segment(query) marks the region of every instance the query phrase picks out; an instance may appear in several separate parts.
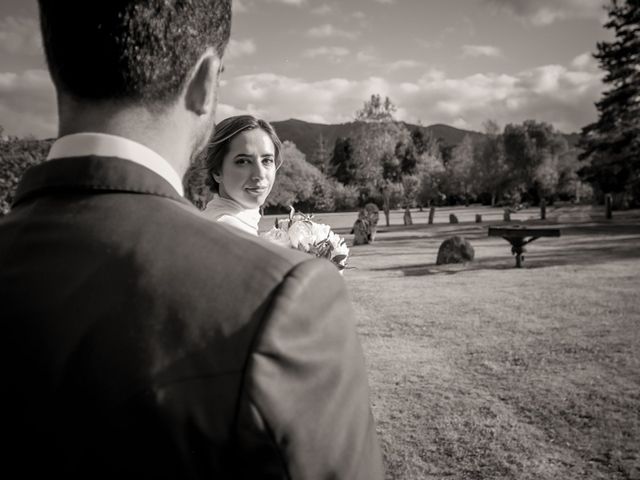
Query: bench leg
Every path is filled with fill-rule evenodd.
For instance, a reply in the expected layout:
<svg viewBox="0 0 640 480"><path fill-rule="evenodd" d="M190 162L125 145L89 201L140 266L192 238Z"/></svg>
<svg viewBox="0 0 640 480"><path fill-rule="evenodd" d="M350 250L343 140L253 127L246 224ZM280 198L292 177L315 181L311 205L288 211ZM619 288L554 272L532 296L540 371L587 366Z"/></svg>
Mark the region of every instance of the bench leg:
<svg viewBox="0 0 640 480"><path fill-rule="evenodd" d="M525 250L524 246L526 243L523 239L517 238L511 238L509 240L512 246L511 253L515 256L516 264L516 268L521 268L524 261L524 255Z"/></svg>

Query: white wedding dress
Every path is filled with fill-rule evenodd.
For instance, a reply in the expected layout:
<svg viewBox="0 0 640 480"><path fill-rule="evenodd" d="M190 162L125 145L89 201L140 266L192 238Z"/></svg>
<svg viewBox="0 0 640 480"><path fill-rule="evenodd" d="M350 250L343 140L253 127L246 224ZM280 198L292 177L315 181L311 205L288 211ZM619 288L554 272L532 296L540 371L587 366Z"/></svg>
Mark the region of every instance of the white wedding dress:
<svg viewBox="0 0 640 480"><path fill-rule="evenodd" d="M213 199L207 204L203 212L204 215L211 220L228 224L243 231L253 235L258 235L258 224L261 218L260 209L248 209L233 200L220 197L219 195L215 195Z"/></svg>

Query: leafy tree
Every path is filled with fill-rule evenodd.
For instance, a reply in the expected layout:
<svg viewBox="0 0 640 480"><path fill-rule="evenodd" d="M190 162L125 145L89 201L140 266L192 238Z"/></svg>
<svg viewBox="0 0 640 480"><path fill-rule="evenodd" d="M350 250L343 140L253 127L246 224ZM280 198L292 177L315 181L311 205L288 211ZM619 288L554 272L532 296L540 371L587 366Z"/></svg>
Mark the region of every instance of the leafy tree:
<svg viewBox="0 0 640 480"><path fill-rule="evenodd" d="M2 134L4 130L0 125L0 163L2 167L0 170L0 216L7 214L13 201L16 189L20 179L27 169L44 161L53 141L54 140L37 140L32 137L23 138L19 138L11 136L5 137Z"/></svg>
<svg viewBox="0 0 640 480"><path fill-rule="evenodd" d="M526 120L522 125L508 124L503 132L506 165L509 172L508 182L511 198L517 198L522 194L527 194L535 199L549 195L549 182L548 168L555 163L556 157L568 151L568 145L565 139L549 124L532 120ZM542 171L546 172L543 176ZM544 186L541 181L545 182Z"/></svg>
<svg viewBox="0 0 640 480"><path fill-rule="evenodd" d="M278 207L284 209L290 206L298 207L302 204L309 205L310 200L312 200L318 184L326 183L326 179L318 169L306 161L304 154L298 150L295 144L289 141L284 141L282 151L283 163L277 173L273 189L265 203L265 207Z"/></svg>
<svg viewBox="0 0 640 480"><path fill-rule="evenodd" d="M446 170L441 157L432 155L425 152L420 156L420 169L418 174L420 179L420 183L419 190L417 194L417 202L421 205L429 206L441 200L443 195L441 186L446 175Z"/></svg>
<svg viewBox="0 0 640 480"><path fill-rule="evenodd" d="M472 171L476 193L487 193L490 197L492 207L496 204L500 191L505 189L509 179L509 173L505 161L504 140L496 121L489 120L484 124L485 130L485 135L477 144L474 153L474 159Z"/></svg>
<svg viewBox="0 0 640 480"><path fill-rule="evenodd" d="M207 170L205 165L206 153L206 149L203 150L189 166L183 178L183 184L185 197L198 208L202 210L213 197L213 193L206 184Z"/></svg>
<svg viewBox="0 0 640 480"><path fill-rule="evenodd" d="M330 171L330 167L332 154L332 148L327 138L321 134L316 138L314 149L309 159L310 163L320 170L325 176Z"/></svg>
<svg viewBox="0 0 640 480"><path fill-rule="evenodd" d="M404 197L403 200L406 207L410 207L415 206L416 201L420 190L421 181L419 175L404 175L401 181L403 189L403 193Z"/></svg>
<svg viewBox="0 0 640 480"><path fill-rule="evenodd" d="M332 176L344 185L351 185L356 183L357 166L354 157L354 149L352 140L348 137L342 137L336 139L330 163Z"/></svg>
<svg viewBox="0 0 640 480"><path fill-rule="evenodd" d="M401 133L401 135L396 145L395 155L399 163L399 173L402 175L412 175L416 173L418 166L419 157L420 153L416 147L413 134L410 134L408 130L404 128Z"/></svg>
<svg viewBox="0 0 640 480"><path fill-rule="evenodd" d="M534 178L539 198L548 198L552 197L557 193L557 189L560 176L558 166L559 160L557 156L550 155L546 155L536 169L534 174Z"/></svg>
<svg viewBox="0 0 640 480"><path fill-rule="evenodd" d="M640 0L612 0L607 9L609 18L604 27L611 30L615 33L615 40L608 42L599 42L594 56L598 61L600 66L606 73L603 81L610 87L596 105L599 115L598 121L582 128L580 146L585 150L579 158L589 162L581 172L583 177L603 192L626 192L634 194L637 201L640 194Z"/></svg>
<svg viewBox="0 0 640 480"><path fill-rule="evenodd" d="M396 155L389 152L384 152L381 160L382 168L382 178L393 182L397 182L401 180L402 174L401 165L401 161Z"/></svg>
<svg viewBox="0 0 640 480"><path fill-rule="evenodd" d="M452 152L452 157L445 167L446 171L446 181L444 185L447 194L451 196L461 196L468 205L470 195L472 194L473 174L474 150L474 144L473 140L469 135L465 135L461 143L454 148Z"/></svg>
<svg viewBox="0 0 640 480"><path fill-rule="evenodd" d="M355 183L362 185L372 184L377 186L385 177L385 169L384 164L387 163L387 174L393 177L398 168L389 168L393 163L397 167L395 157L397 143L405 133L406 127L395 122L374 123L358 122L351 137L353 146L353 157L356 168L355 177Z"/></svg>
<svg viewBox="0 0 640 480"><path fill-rule="evenodd" d="M357 186L353 185L346 185L346 186L339 182L334 182L334 207L336 211L344 211L357 209L359 196L359 190Z"/></svg>
<svg viewBox="0 0 640 480"><path fill-rule="evenodd" d="M372 94L369 100L364 102L363 108L356 113L356 120L366 122L389 122L394 121L394 114L397 109L396 107L388 97L385 97L384 102L379 94Z"/></svg>

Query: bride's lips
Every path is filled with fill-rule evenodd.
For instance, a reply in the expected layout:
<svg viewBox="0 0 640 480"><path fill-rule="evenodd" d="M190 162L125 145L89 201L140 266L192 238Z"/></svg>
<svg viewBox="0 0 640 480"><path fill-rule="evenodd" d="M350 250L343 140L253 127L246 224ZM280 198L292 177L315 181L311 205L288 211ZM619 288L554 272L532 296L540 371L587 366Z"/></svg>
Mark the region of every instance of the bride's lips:
<svg viewBox="0 0 640 480"><path fill-rule="evenodd" d="M255 195L260 195L264 193L266 193L267 189L266 185L265 187L246 187L245 190L249 193Z"/></svg>

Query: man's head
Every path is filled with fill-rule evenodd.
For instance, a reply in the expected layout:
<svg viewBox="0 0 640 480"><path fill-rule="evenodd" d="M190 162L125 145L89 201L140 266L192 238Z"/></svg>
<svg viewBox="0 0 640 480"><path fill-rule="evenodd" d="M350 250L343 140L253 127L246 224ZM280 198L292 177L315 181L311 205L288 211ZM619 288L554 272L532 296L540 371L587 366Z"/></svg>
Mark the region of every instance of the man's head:
<svg viewBox="0 0 640 480"><path fill-rule="evenodd" d="M113 0L97 2L82 0L39 0L44 47L52 78L58 91L77 100L139 102L149 106L162 105L174 101L184 85L188 75L207 48L212 47L217 55L221 58L230 34L230 0Z"/></svg>
<svg viewBox="0 0 640 480"><path fill-rule="evenodd" d="M196 111L202 106L197 103L207 102L214 112L205 112L213 126L220 61L229 38L231 21L231 0L111 0L98 2L82 0L39 0L41 25L44 47L51 75L58 93L59 101L83 105L132 105L160 113L183 98L185 104ZM194 78L197 84L192 92Z"/></svg>

